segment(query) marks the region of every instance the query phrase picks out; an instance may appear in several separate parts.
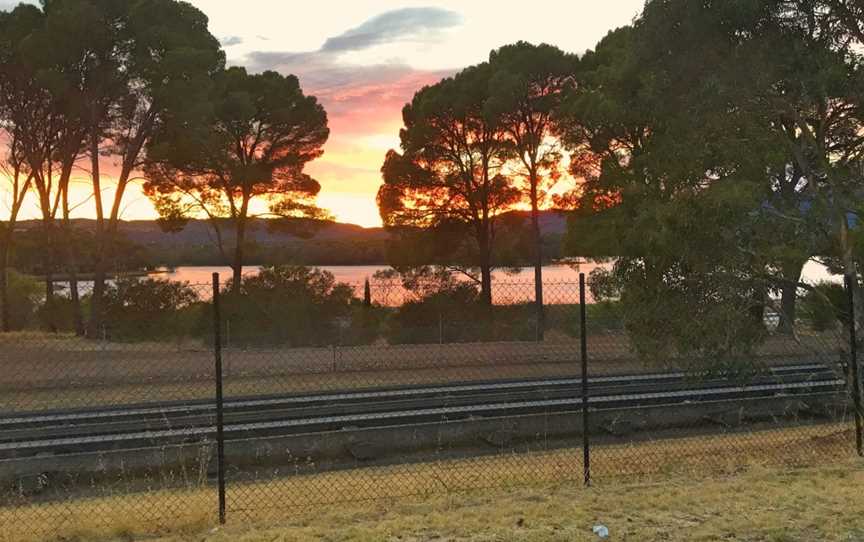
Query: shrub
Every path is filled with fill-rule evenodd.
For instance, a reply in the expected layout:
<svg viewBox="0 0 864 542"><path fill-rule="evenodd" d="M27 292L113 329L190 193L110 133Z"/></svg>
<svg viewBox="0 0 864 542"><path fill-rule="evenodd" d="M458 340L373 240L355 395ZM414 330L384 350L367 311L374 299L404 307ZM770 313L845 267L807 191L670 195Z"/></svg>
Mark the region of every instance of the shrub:
<svg viewBox="0 0 864 542"><path fill-rule="evenodd" d="M185 282L174 282L169 280L148 278L143 280L137 279L120 279L108 287L104 295L105 332L109 339L130 341L145 340L154 340L186 336L192 333L200 309L198 293Z"/></svg>
<svg viewBox="0 0 864 542"><path fill-rule="evenodd" d="M359 308L350 285L336 282L332 274L323 270L298 266L266 266L258 273L244 278L239 289L228 283L223 302L223 317L230 329L229 339L232 344L249 345L261 344L297 346L314 346L371 342L377 334L377 324Z"/></svg>
<svg viewBox="0 0 864 542"><path fill-rule="evenodd" d="M843 285L824 281L816 285L804 295L801 301L802 317L808 320L815 331L824 331L836 328L839 323L848 324L848 316L849 306L846 292Z"/></svg>
<svg viewBox="0 0 864 542"><path fill-rule="evenodd" d="M613 271L603 273L595 294L620 293L619 315L634 349L646 362L663 363L673 358L683 357L701 367L718 366L729 363L734 364L740 358L746 358L766 336L762 315L764 290L759 282L745 274L717 267L692 268L685 262L675 260L658 267L649 267L644 258L622 259L617 260Z"/></svg>
<svg viewBox="0 0 864 542"><path fill-rule="evenodd" d="M71 292L68 285L61 283L55 283L51 306L47 304L44 292L44 284L40 284L39 288L40 294L39 298L40 303L36 312L39 325L44 329L65 332L75 332L76 310L82 315L86 314L90 296L80 295L77 308L71 297Z"/></svg>
<svg viewBox="0 0 864 542"><path fill-rule="evenodd" d="M517 340L533 340L536 336L536 320L532 303L488 307L482 304L477 286L472 283L458 282L441 285L439 289L428 292L419 299L405 302L392 315L386 328L386 338L391 344Z"/></svg>
<svg viewBox="0 0 864 542"><path fill-rule="evenodd" d="M38 310L40 297L44 297L42 285L32 277L17 272L9 269L7 276L7 284L9 300L9 315L11 330L21 330L38 326Z"/></svg>
<svg viewBox="0 0 864 542"><path fill-rule="evenodd" d="M603 300L586 305L586 325L589 333L618 331L624 328L623 306L619 301ZM547 329L559 329L571 337L579 337L581 323L580 304L555 305L554 318L552 309L547 306Z"/></svg>

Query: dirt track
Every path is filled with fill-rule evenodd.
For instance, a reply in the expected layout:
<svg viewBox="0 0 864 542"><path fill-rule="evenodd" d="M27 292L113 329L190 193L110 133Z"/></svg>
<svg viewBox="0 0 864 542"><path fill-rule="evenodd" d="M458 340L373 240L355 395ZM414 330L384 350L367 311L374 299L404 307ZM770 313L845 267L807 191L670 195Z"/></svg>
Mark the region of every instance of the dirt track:
<svg viewBox="0 0 864 542"><path fill-rule="evenodd" d="M0 387L38 387L61 383L65 385L139 381L183 380L212 377L213 352L200 343L116 343L92 341L66 336L40 335L13 336L0 343L2 354ZM223 349L226 374L237 377L297 374L466 367L504 367L523 364L559 364L579 360L579 342L569 337L548 336L544 342L500 342L356 346L348 347ZM759 357L796 356L835 356L844 344L835 337L811 335L797 343L786 337L773 336L756 352ZM593 366L614 362L632 367L640 364L623 334L603 333L589 336L589 354Z"/></svg>

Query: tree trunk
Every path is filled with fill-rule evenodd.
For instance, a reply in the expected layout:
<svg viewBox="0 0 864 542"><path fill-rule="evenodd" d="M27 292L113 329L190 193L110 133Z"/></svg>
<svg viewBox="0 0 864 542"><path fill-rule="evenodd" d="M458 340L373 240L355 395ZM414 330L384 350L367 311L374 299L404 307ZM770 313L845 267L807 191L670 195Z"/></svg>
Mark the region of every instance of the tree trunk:
<svg viewBox="0 0 864 542"><path fill-rule="evenodd" d="M55 312L54 279L55 252L56 246L53 229L52 219L45 217L43 221L45 232L45 236L48 242L45 250L43 262L45 277L45 303L44 308L45 320L44 322L47 330L53 333L58 331Z"/></svg>
<svg viewBox="0 0 864 542"><path fill-rule="evenodd" d="M75 333L78 336L84 336L85 330L80 301L79 286L77 277L77 273L74 263L71 263L69 271L69 277L70 297L73 309L73 317Z"/></svg>
<svg viewBox="0 0 864 542"><path fill-rule="evenodd" d="M19 171L16 167L13 179L12 204L6 226L3 230L3 237L0 241L0 302L1 306L0 323L3 332L10 332L12 327L8 278L9 261L11 256L13 241L16 228L18 215L31 183L32 175L28 177L23 186L19 191L18 179Z"/></svg>
<svg viewBox="0 0 864 542"><path fill-rule="evenodd" d="M80 297L77 270L78 263L77 248L74 242L72 230L67 209L64 209L63 230L63 249L66 272L69 280L70 297L73 313L73 325L76 336L83 336L85 331L83 318L80 301Z"/></svg>
<svg viewBox="0 0 864 542"><path fill-rule="evenodd" d="M491 307L492 303L492 285L491 268L488 263L481 266L481 300L483 304Z"/></svg>
<svg viewBox="0 0 864 542"><path fill-rule="evenodd" d="M0 302L2 313L2 332L10 332L12 327L11 320L8 285L8 276L9 248L11 232L4 232L4 238L0 243Z"/></svg>
<svg viewBox="0 0 864 542"><path fill-rule="evenodd" d="M536 338L538 342L544 340L545 324L545 317L543 293L542 258L542 236L539 221L539 211L537 183L536 174L532 174L531 179L531 220L533 243L533 254L535 296Z"/></svg>
<svg viewBox="0 0 864 542"><path fill-rule="evenodd" d="M77 270L78 260L75 247L71 239L71 229L67 219L64 225L64 250L66 254L64 259L66 263L65 267L68 278L70 299L72 310L73 327L76 336L83 336L85 331L83 317L81 308L79 286L77 274Z"/></svg>
<svg viewBox="0 0 864 542"><path fill-rule="evenodd" d="M53 272L47 271L45 277L45 297L46 299L44 307L45 315L45 323L47 330L55 334L58 330L56 322L54 293L53 280Z"/></svg>
<svg viewBox="0 0 864 542"><path fill-rule="evenodd" d="M87 336L93 339L100 337L99 331L103 324L103 310L106 281L106 263L104 260L104 255L100 253L98 247L94 269L94 277L93 288L91 298L90 315L86 332Z"/></svg>
<svg viewBox="0 0 864 542"><path fill-rule="evenodd" d="M62 241L63 245L62 252L64 267L69 280L70 297L73 313L73 325L76 336L84 336L84 323L81 308L77 274L78 260L78 248L75 243L74 235L70 219L69 186L73 164L71 160L64 163L58 187L62 192Z"/></svg>
<svg viewBox="0 0 864 542"><path fill-rule="evenodd" d="M236 242L232 266L233 278L233 288L238 291L242 284L242 277L244 250L246 223L245 217L237 219L236 224Z"/></svg>
<svg viewBox="0 0 864 542"><path fill-rule="evenodd" d="M806 260L801 261L788 262L781 268L783 282L781 288L781 310L779 322L777 329L779 333L789 334L793 333L796 320L798 283L805 264Z"/></svg>
<svg viewBox="0 0 864 542"><path fill-rule="evenodd" d="M858 272L856 263L854 258L853 249L849 236L849 229L845 211L840 219L840 244L842 252L844 274L849 277L849 280L855 281L856 286L858 283ZM864 310L857 310L864 308L864 294L857 286L854 290L853 302L856 308L856 316L859 322L852 322L857 327L864 327Z"/></svg>
<svg viewBox="0 0 864 542"><path fill-rule="evenodd" d="M480 255L481 289L481 302L490 308L492 304L492 287L491 264L491 245L488 234L481 234L478 240Z"/></svg>
<svg viewBox="0 0 864 542"><path fill-rule="evenodd" d="M99 142L98 136L90 136L91 173L96 211L96 223L95 234L96 248L93 289L91 298L90 316L88 322L87 335L94 340L100 336L100 330L103 326L104 297L106 286L106 277L108 264L106 250L106 245L113 244L113 235L106 241L105 236L103 205L101 195L101 183L98 147Z"/></svg>

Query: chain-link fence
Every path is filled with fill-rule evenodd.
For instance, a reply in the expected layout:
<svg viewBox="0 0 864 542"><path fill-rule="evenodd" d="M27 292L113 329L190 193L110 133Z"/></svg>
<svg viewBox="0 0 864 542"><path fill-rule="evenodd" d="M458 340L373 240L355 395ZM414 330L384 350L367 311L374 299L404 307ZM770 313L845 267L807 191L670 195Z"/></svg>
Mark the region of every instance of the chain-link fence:
<svg viewBox="0 0 864 542"><path fill-rule="evenodd" d="M3 485L0 537L13 540L118 528L133 519L150 531L169 526L281 515L291 508L337 506L341 502L455 491L507 484L570 480L602 486L616 479L679 473L696 476L741 469L754 464L814 465L854 456L861 432L856 433L856 379L848 315L831 322L803 312L790 329L780 329L770 310L750 306L720 315L709 300L668 314L668 307L605 296L600 283L544 283L544 305L536 306L534 283L494 281L489 305L474 282L406 283L397 280L344 285L322 270L278 266L244 278L242 283L187 284L145 279L116 280L106 291L98 334L76 334L75 324L62 324L56 333L25 331L1 335L3 369L0 375L0 475ZM60 287L52 306L86 312L93 295L81 285L76 304Z"/></svg>

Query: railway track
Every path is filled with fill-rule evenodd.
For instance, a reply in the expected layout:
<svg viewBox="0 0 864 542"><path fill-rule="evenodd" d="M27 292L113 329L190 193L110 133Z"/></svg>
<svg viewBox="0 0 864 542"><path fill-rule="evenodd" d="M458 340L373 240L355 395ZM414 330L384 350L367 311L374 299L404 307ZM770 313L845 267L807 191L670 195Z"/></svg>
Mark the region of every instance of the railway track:
<svg viewBox="0 0 864 542"><path fill-rule="evenodd" d="M224 404L225 440L244 440L319 434L341 430L382 429L432 423L563 413L580 410L582 383L579 378L559 378L381 389L312 394L227 399ZM92 410L37 412L0 415L0 460L70 454L134 450L212 440L215 432L215 405L207 400L140 405ZM804 400L816 400L838 394L845 389L845 379L827 365L818 363L775 366L745 380L719 375L694 376L683 373L664 373L595 377L589 379L589 405L593 411L704 404L739 400L765 400L794 397Z"/></svg>

